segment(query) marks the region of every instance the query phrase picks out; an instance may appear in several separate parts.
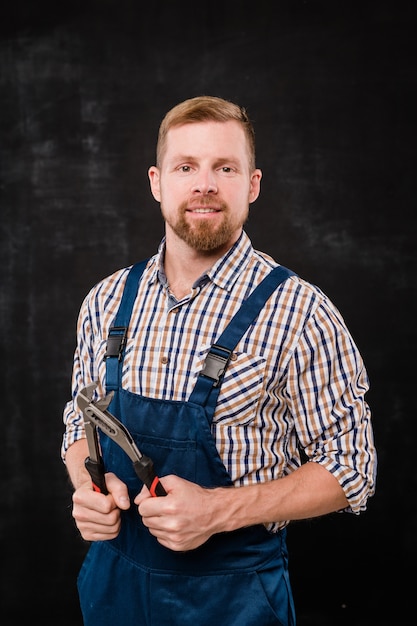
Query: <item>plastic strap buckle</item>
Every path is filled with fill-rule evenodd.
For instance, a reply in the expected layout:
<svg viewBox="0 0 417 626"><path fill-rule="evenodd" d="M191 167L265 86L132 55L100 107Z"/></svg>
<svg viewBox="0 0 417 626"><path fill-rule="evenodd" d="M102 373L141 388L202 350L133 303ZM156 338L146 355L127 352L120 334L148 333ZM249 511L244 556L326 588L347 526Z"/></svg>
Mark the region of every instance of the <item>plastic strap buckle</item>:
<svg viewBox="0 0 417 626"><path fill-rule="evenodd" d="M232 355L232 351L216 344L213 344L206 358L204 366L201 374L213 380L214 382L214 387L218 386Z"/></svg>
<svg viewBox="0 0 417 626"><path fill-rule="evenodd" d="M122 354L126 343L127 333L127 327L122 327L114 326L110 328L108 337L107 341L106 352L104 358L106 359L110 357L117 357L119 361L122 359Z"/></svg>

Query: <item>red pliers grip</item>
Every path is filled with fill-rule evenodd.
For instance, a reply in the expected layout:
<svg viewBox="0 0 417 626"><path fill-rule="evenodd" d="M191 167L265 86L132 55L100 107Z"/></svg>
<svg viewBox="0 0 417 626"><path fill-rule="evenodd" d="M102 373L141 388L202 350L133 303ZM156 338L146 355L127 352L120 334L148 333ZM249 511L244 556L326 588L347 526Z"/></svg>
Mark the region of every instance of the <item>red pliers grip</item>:
<svg viewBox="0 0 417 626"><path fill-rule="evenodd" d="M114 416L107 409L113 397L113 391L102 399L93 402L92 397L97 384L92 382L79 392L77 399L78 406L83 412L84 422L89 449L89 456L85 461L85 465L91 476L94 490L104 493L108 493L103 475L105 470L99 447L97 432L97 427L124 450L131 460L135 472L138 477L147 487L153 497L168 495L165 490L155 472L152 459L140 452L127 428Z"/></svg>
<svg viewBox="0 0 417 626"><path fill-rule="evenodd" d="M103 459L102 461L101 455L98 460L94 460L90 454L85 460L85 466L88 471L90 475L92 480L92 484L94 491L102 493L105 495L109 494L106 486L104 472L105 474Z"/></svg>

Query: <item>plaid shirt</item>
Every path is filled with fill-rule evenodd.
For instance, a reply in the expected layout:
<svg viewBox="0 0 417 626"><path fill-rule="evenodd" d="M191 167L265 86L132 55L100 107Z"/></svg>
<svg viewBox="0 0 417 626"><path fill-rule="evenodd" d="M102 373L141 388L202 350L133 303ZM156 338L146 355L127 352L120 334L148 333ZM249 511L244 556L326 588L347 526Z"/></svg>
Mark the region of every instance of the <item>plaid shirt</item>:
<svg viewBox="0 0 417 626"><path fill-rule="evenodd" d="M338 311L321 290L294 275L283 283L269 299L256 321L247 331L236 347L224 378L212 426L212 432L221 458L236 486L277 479L295 470L300 464L299 444L303 447L309 458L327 468L339 481L349 502L348 512L358 513L366 508L366 501L375 490L376 457L369 408L364 398L368 385L367 375L360 354ZM271 257L254 249L244 231L238 242L195 283L190 294L178 302L170 295L163 269L164 240L155 256L150 259L141 280L130 323L123 367L122 386L130 391L147 397L187 402L209 349L252 290L277 264ZM64 408L65 431L62 448L63 460L68 446L84 436L82 416L74 400L80 389L91 382L98 382L97 395L105 395L105 352L108 332L119 306L128 269L124 268L107 277L92 288L82 304L79 315L72 384L72 399Z"/></svg>

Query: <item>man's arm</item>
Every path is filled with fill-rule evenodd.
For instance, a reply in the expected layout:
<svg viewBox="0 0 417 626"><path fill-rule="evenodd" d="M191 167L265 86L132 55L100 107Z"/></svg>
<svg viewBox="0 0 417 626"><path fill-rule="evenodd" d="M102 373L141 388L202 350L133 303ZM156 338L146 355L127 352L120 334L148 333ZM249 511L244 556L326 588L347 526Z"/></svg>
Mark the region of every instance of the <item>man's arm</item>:
<svg viewBox="0 0 417 626"><path fill-rule="evenodd" d="M68 449L65 456L65 464L71 482L75 490L86 483L91 483L91 479L86 468L84 463L89 454L88 449L87 440L84 438L73 443Z"/></svg>
<svg viewBox="0 0 417 626"><path fill-rule="evenodd" d="M336 478L326 469L317 463L308 462L286 477L262 484L256 484L240 489L236 489L226 496L229 502L228 510L221 511L224 517L222 523L226 530L232 530L249 524L266 523L282 520L298 520L316 517L343 509L349 505L343 490Z"/></svg>
<svg viewBox="0 0 417 626"><path fill-rule="evenodd" d="M347 507L348 503L343 490L336 478L325 468L314 462L308 462L288 476L266 483L240 487L231 487L207 489L173 476L163 477L162 482L169 495L165 498L150 498L148 490L144 488L135 500L145 524L161 544L173 550L189 550L197 547L206 541L212 535L220 532L231 531L247 526L284 520L297 520L321 516Z"/></svg>

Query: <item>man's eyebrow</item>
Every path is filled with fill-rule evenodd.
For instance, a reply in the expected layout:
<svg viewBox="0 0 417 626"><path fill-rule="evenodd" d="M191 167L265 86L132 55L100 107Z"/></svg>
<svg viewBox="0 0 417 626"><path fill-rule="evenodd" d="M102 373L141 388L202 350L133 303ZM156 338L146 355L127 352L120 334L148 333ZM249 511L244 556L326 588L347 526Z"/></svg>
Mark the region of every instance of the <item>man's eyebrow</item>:
<svg viewBox="0 0 417 626"><path fill-rule="evenodd" d="M239 168L242 166L240 160L233 156L226 156L228 155L216 157L213 161L213 165L216 167L227 164ZM195 163L199 161L199 157L189 154L178 153L173 155L168 159L171 164L186 162L184 163Z"/></svg>
<svg viewBox="0 0 417 626"><path fill-rule="evenodd" d="M237 169L241 169L242 168L242 164L240 160L235 158L236 157L229 157L225 156L227 157L220 157L213 162L217 166L224 165L228 165L232 166Z"/></svg>
<svg viewBox="0 0 417 626"><path fill-rule="evenodd" d="M186 162L195 161L197 160L195 156L184 154L178 153L170 157L170 162L180 162L184 161Z"/></svg>

